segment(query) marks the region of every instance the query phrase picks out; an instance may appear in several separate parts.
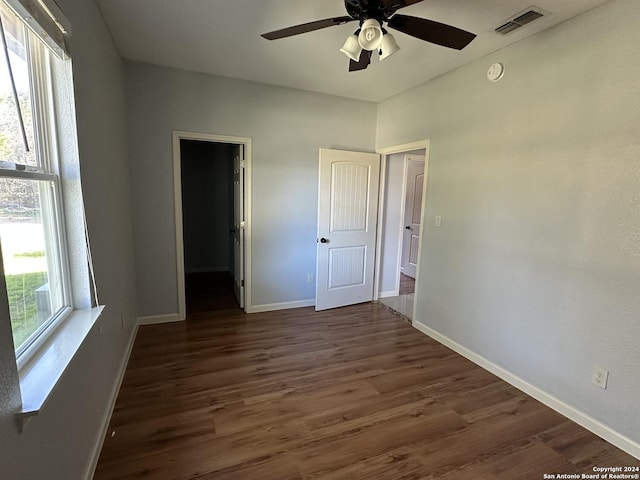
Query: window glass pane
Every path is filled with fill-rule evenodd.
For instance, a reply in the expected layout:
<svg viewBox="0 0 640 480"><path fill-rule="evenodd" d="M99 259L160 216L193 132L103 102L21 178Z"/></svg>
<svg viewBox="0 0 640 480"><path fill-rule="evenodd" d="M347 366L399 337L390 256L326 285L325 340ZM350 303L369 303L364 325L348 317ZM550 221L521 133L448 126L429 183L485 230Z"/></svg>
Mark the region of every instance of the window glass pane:
<svg viewBox="0 0 640 480"><path fill-rule="evenodd" d="M4 161L33 166L38 166L35 150L32 104L32 96L29 72L29 63L27 45L27 31L22 22L0 1L0 16L2 20L11 69L18 95L18 99L26 133L28 151L25 146L13 92L9 67L4 50L0 51L0 161Z"/></svg>
<svg viewBox="0 0 640 480"><path fill-rule="evenodd" d="M62 284L63 275L61 265L54 204L54 182L22 179L0 178L0 237L14 343L17 351L23 344L64 307L64 296Z"/></svg>

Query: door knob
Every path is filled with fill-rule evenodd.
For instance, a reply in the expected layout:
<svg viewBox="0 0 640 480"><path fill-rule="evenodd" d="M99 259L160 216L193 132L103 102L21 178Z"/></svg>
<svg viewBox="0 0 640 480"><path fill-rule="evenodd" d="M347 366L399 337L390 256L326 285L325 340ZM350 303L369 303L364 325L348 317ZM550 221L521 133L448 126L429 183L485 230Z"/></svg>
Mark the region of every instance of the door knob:
<svg viewBox="0 0 640 480"><path fill-rule="evenodd" d="M320 242L323 243L328 243L329 241L329 240L323 237L323 238L320 239Z"/></svg>

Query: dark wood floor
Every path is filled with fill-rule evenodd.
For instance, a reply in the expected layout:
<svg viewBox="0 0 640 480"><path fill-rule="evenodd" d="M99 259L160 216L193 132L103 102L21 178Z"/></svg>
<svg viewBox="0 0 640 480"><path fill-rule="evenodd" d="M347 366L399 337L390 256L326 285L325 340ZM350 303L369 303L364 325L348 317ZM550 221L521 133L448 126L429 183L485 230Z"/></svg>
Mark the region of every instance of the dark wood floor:
<svg viewBox="0 0 640 480"><path fill-rule="evenodd" d="M415 292L415 279L412 278L404 274L400 274L400 280L399 295L410 294Z"/></svg>
<svg viewBox="0 0 640 480"><path fill-rule="evenodd" d="M213 480L376 479L542 479L544 473L592 473L593 466L640 465L636 460L422 334L378 304L365 304L317 314L310 308L245 316L238 308L194 313L187 322L141 327L111 421L111 434L106 437L95 479Z"/></svg>
<svg viewBox="0 0 640 480"><path fill-rule="evenodd" d="M207 272L205 273L190 273L185 276L185 290L188 315L219 310L239 309L239 305L235 297L233 280L229 272Z"/></svg>

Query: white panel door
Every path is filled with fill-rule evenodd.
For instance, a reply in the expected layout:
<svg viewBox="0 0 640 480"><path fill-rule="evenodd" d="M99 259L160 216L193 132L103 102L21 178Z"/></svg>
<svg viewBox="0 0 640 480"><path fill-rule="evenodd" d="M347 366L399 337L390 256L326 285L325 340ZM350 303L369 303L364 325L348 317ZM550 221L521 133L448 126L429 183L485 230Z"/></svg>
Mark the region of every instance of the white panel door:
<svg viewBox="0 0 640 480"><path fill-rule="evenodd" d="M405 219L405 227L403 239L402 268L402 272L406 275L415 279L416 275L419 241L422 201L424 178L424 171L425 165L424 156L418 156L412 155L407 157L406 176Z"/></svg>
<svg viewBox="0 0 640 480"><path fill-rule="evenodd" d="M235 292L240 308L244 309L245 305L244 268L244 235L245 231L244 202L243 196L244 188L244 180L245 170L243 145L238 145L234 154L233 179L234 209L233 243L234 247L234 272L233 272Z"/></svg>
<svg viewBox="0 0 640 480"><path fill-rule="evenodd" d="M316 310L322 310L369 301L373 299L373 285L379 186L380 156L376 154L325 149L320 149L317 262L316 283Z"/></svg>

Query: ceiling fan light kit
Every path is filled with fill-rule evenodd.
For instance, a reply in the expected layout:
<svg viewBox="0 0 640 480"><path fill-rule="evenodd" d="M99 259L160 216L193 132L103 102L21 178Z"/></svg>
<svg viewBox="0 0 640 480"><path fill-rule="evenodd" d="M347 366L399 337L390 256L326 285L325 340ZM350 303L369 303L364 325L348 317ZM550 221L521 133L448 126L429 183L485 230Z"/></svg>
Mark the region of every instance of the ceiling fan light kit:
<svg viewBox="0 0 640 480"><path fill-rule="evenodd" d="M368 19L363 22L360 33L358 37L358 41L363 50L373 51L379 49L383 35L380 22L374 19Z"/></svg>
<svg viewBox="0 0 640 480"><path fill-rule="evenodd" d="M378 50L381 61L400 50L395 40L383 27L386 21L388 27L427 42L458 50L465 48L477 35L446 24L422 18L396 14L396 10L418 3L424 0L344 0L345 6L348 16L335 17L306 23L263 34L264 39L274 40L351 22L358 21L361 27L356 33L348 37L340 51L350 58L349 71L365 70L370 63L372 52Z"/></svg>
<svg viewBox="0 0 640 480"><path fill-rule="evenodd" d="M389 33L385 33L382 39L380 48L379 57L381 61L392 55L401 49L397 44L393 35Z"/></svg>
<svg viewBox="0 0 640 480"><path fill-rule="evenodd" d="M359 59L362 49L358 40L358 36L355 34L351 34L346 40L343 46L340 50L344 54L351 59L357 62Z"/></svg>

